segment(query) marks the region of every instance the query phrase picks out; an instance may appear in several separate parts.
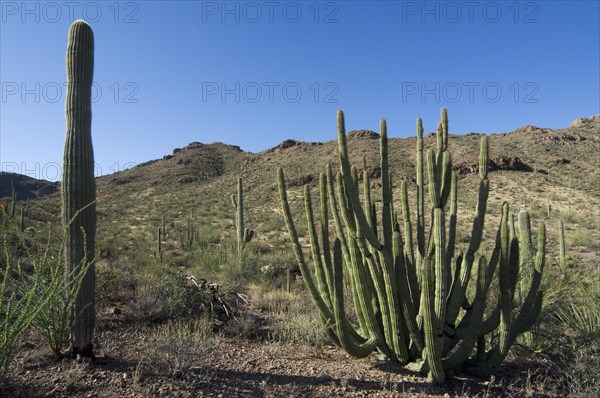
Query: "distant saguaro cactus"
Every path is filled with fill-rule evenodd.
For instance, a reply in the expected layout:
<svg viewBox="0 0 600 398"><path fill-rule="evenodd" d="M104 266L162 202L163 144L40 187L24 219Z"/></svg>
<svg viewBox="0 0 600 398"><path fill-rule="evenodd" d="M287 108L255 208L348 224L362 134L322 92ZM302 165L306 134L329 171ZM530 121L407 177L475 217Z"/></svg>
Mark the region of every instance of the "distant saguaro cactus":
<svg viewBox="0 0 600 398"><path fill-rule="evenodd" d="M236 196L232 194L231 198L233 206L236 208L235 220L237 241L238 253L238 257L241 263L242 254L246 243L250 242L254 235L254 231L250 229L245 227L244 222L243 186L242 180L241 176L238 180L237 195L237 200Z"/></svg>
<svg viewBox="0 0 600 398"><path fill-rule="evenodd" d="M66 136L63 159L63 169L61 189L62 199L62 220L65 231L65 253L66 277L71 278L79 274L78 270L94 260L95 246L96 220L94 162L91 134L91 91L93 76L94 52L94 39L92 30L86 22L78 20L71 25L68 36L68 45L66 53L66 65L68 81L65 106L66 118ZM92 263L88 269L75 299L71 337L70 354L93 357L93 345L92 341L95 319L95 269Z"/></svg>

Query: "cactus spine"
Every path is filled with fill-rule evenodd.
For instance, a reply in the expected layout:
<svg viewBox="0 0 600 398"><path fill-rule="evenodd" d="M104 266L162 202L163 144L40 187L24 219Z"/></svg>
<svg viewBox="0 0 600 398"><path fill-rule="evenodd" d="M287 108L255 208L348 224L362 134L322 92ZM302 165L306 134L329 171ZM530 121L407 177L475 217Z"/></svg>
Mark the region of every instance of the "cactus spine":
<svg viewBox="0 0 600 398"><path fill-rule="evenodd" d="M95 269L93 265L96 227L96 208L95 204L96 192L94 176L94 162L91 135L91 89L93 77L94 49L94 39L92 30L88 24L81 20L77 20L70 26L66 56L66 65L68 81L65 106L66 116L66 137L64 151L61 191L62 195L62 221L66 233L65 260L67 278L79 274L78 269L91 262L75 300L71 333L71 354L93 357L93 346L92 342L95 319Z"/></svg>
<svg viewBox="0 0 600 398"><path fill-rule="evenodd" d="M235 220L237 243L238 260L241 264L244 249L246 243L250 242L254 235L254 231L244 226L244 208L243 185L243 181L241 177L239 177L237 187L237 196L232 193L231 200L233 205L236 210L235 216Z"/></svg>
<svg viewBox="0 0 600 398"><path fill-rule="evenodd" d="M479 159L479 192L467 253L456 248L457 180L448 146L448 118L446 110L442 109L435 150L429 149L424 157L421 119L417 119L417 201L416 242L414 241L406 181L402 181L400 200L402 209L404 234L394 215L392 188L389 169L386 123L381 121L380 148L382 176L381 217L377 221L367 174L362 173L365 178L361 204L357 171L349 162L343 113L338 111L338 148L341 167L335 178L330 164L320 180L321 236L319 240L313 214L309 186L304 187L306 216L314 266L313 270L307 265L288 202L283 169L278 170L277 177L283 212L294 252L308 289L319 309L327 330L333 341L353 356L363 357L376 350L393 360L405 364L411 362L427 373L431 382L438 383L444 381L447 371L457 369L484 377L491 375L502 361L518 335L528 330L537 318L541 304L540 278L544 263L545 227L540 224L537 253L532 247L530 229L521 228L519 237L509 217L508 204L504 204L495 247L489 259L479 254L489 191L488 172L488 138L482 136ZM486 312L486 298L497 267L499 278L499 300ZM521 285L523 299L518 309L512 308L520 268L529 274L528 282ZM347 278L351 287L356 323L345 312L348 307L344 302L343 278ZM427 187L431 211L430 231L425 228L425 191ZM328 208L332 214L337 236L330 247ZM520 267L520 254L526 252L528 258L535 258L530 267ZM470 300L466 294L470 280L474 281L474 297ZM491 333L496 336L491 347L485 347ZM472 277L473 264L477 264L476 277Z"/></svg>

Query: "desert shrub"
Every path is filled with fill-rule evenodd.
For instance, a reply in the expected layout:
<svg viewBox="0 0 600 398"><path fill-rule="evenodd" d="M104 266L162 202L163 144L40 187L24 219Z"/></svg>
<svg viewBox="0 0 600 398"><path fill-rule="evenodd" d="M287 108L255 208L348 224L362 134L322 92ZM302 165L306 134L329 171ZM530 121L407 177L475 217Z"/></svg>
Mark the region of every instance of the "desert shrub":
<svg viewBox="0 0 600 398"><path fill-rule="evenodd" d="M571 302L560 305L554 313L557 320L565 332L573 349L583 354L600 355L600 294L597 292L591 294L587 300L583 300L578 303Z"/></svg>
<svg viewBox="0 0 600 398"><path fill-rule="evenodd" d="M600 376L596 370L600 359L600 291L597 284L598 278L597 270L583 265L579 256L570 254L567 259L568 268L561 270L557 263L549 266L545 272L543 280L544 300L540 318L532 336L533 340L526 343L536 351L521 350L521 354L548 361L545 374L545 388L549 391L553 390L557 396L574 397L595 397L600 395Z"/></svg>
<svg viewBox="0 0 600 398"><path fill-rule="evenodd" d="M152 290L152 294L155 298L155 304L158 304L163 309L165 317L170 318L187 317L199 315L205 313L210 306L210 296L209 292L198 289L195 285L191 284L186 281L186 274L179 269L175 269L171 267L165 266L160 269L156 284Z"/></svg>
<svg viewBox="0 0 600 398"><path fill-rule="evenodd" d="M122 303L132 299L135 295L138 283L138 279L132 265L128 262L124 261L117 261L110 263L101 261L96 264L97 284L96 297L98 304L107 305Z"/></svg>
<svg viewBox="0 0 600 398"><path fill-rule="evenodd" d="M582 229L578 229L570 234L570 245L573 246L585 247L589 250L600 248L600 244L593 237L591 231Z"/></svg>
<svg viewBox="0 0 600 398"><path fill-rule="evenodd" d="M320 319L316 309L312 306L307 306L306 302L308 299L305 294L288 293L281 290L262 291L262 293L258 291L253 296L253 302L254 307L261 311L269 314L269 341L280 343L298 343L307 344L319 348L323 346L327 340L325 328Z"/></svg>
<svg viewBox="0 0 600 398"><path fill-rule="evenodd" d="M309 345L321 349L327 340L325 328L318 318L313 315L298 313L290 313L273 322L270 326L269 334L272 341L281 342L300 343Z"/></svg>
<svg viewBox="0 0 600 398"><path fill-rule="evenodd" d="M80 267L75 268L72 275L65 277L64 272L63 252L62 247L58 255L42 260L45 275L40 281L36 295L41 296L48 295L43 306L36 314L33 321L33 326L56 356L61 356L69 341L69 335L74 319L73 314L76 297L82 285L83 279L92 263L84 258ZM25 278L27 284L29 278Z"/></svg>
<svg viewBox="0 0 600 398"><path fill-rule="evenodd" d="M4 260L0 269L0 377L4 375L12 358L15 347L44 304L44 297L37 297L36 294L43 275L40 267L35 267L32 279L34 283L28 287L19 284L25 272L20 263L12 264L9 248L6 239L3 239Z"/></svg>
<svg viewBox="0 0 600 398"><path fill-rule="evenodd" d="M234 248L232 245L222 244L210 244L199 250L195 255L193 263L195 265L200 269L202 273L215 273L221 270L228 264L236 261L236 253Z"/></svg>
<svg viewBox="0 0 600 398"><path fill-rule="evenodd" d="M192 366L196 363L205 363L207 359L213 352L213 347L208 337L210 333L210 325L203 319L195 319L193 320L174 320L159 326L152 333L147 346L136 368L136 375L138 380L153 376L164 376L175 379L186 379L192 375Z"/></svg>
<svg viewBox="0 0 600 398"><path fill-rule="evenodd" d="M0 375L5 373L16 345L26 330L33 326L54 353L60 354L68 341L68 333L72 320L73 299L89 266L87 260L72 279L66 278L63 271L63 257L64 241L57 252L51 250L52 243L49 237L45 249L41 254L32 255L23 235L5 231L3 238L3 259L1 263L0 278ZM18 253L20 259L15 262L13 258L14 253ZM13 236L10 244L7 239L7 235Z"/></svg>
<svg viewBox="0 0 600 398"><path fill-rule="evenodd" d="M575 211L569 208L567 211L562 211L559 213L562 220L566 222L571 222L571 223L576 221L577 215Z"/></svg>

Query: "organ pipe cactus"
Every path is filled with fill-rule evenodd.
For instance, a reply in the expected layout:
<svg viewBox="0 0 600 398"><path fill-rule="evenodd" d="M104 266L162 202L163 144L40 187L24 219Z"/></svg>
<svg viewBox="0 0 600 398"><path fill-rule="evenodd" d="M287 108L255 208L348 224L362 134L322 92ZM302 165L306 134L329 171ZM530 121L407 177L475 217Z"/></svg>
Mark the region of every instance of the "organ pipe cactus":
<svg viewBox="0 0 600 398"><path fill-rule="evenodd" d="M338 112L338 146L341 169L335 174L330 164L320 178L320 240L315 223L309 186L304 186L304 202L313 263L311 268L306 262L287 197L284 173L280 167L277 177L283 212L294 252L308 289L319 309L329 335L335 343L354 356L363 357L377 351L391 359L427 372L430 380L435 383L443 382L448 371L461 370L484 378L494 373L518 335L529 329L540 313L542 294L540 280L544 265L545 227L540 224L537 251L532 248L529 222L522 224L518 236L509 215L508 203L503 205L495 246L489 258L480 254L489 188L487 169L488 157L488 138L482 136L479 157L479 192L468 245L465 252L456 247L457 211L457 175L452 169L452 158L448 148L449 135L447 111L443 108L435 148L424 152L422 120L417 118L416 221L413 232L407 182L400 183L400 204L403 222L397 222L389 167L386 123L383 119L380 126L381 210L378 218L367 174L363 172L364 188L360 195L357 169L350 165L342 110ZM524 296L519 306L514 305L519 272L527 272L527 284L520 284ZM347 316L346 297L343 292L344 278L349 282L355 316ZM494 274L498 274L498 301L485 304ZM431 219L426 229L426 191L429 198ZM336 234L332 245L329 235L330 213ZM519 266L522 256L532 259L530 267ZM473 283L474 294L467 295L469 283Z"/></svg>
<svg viewBox="0 0 600 398"><path fill-rule="evenodd" d="M91 90L93 77L94 49L94 39L92 30L88 24L78 19L71 25L68 36L68 45L66 53L66 65L68 81L65 107L66 115L66 137L64 149L62 182L61 186L62 200L62 220L66 235L65 240L65 250L66 278L81 274L77 271L84 267L94 259L96 224L96 209L95 204L96 190L94 176L94 162L91 135ZM71 336L71 354L93 357L93 346L92 342L95 319L95 270L92 262L88 268L75 298Z"/></svg>
<svg viewBox="0 0 600 398"><path fill-rule="evenodd" d="M240 260L246 243L250 242L254 235L254 231L244 226L244 209L243 186L242 177L238 178L237 191L237 196L232 194L231 199L233 205L236 210L235 217L235 222L238 252L238 256Z"/></svg>

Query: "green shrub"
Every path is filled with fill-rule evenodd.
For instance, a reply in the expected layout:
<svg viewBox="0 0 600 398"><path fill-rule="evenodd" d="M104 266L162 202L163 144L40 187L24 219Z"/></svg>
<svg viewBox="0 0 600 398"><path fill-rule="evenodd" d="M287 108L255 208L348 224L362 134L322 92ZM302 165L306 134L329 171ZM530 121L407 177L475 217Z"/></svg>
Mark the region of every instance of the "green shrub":
<svg viewBox="0 0 600 398"><path fill-rule="evenodd" d="M200 290L192 284L187 283L185 274L180 270L167 267L163 267L160 271L159 277L153 290L153 294L155 298L155 303L159 302L164 311L164 316L171 318L186 317L199 315L205 313L210 306L211 297L209 292Z"/></svg>

